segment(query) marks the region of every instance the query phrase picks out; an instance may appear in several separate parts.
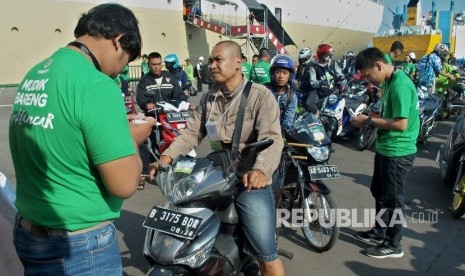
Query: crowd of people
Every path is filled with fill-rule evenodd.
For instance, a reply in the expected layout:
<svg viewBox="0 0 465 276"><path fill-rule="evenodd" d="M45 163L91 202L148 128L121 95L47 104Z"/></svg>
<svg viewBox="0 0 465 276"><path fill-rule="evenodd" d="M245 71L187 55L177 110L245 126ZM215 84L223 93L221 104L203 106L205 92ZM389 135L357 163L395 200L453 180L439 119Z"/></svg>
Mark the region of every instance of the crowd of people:
<svg viewBox="0 0 465 276"><path fill-rule="evenodd" d="M361 114L350 120L358 128L373 124L379 128L371 190L377 211L387 210L381 217L384 225L378 223L368 232L357 232L357 238L379 244L365 249L367 256L381 258L402 256L402 224L390 225L390 221L395 212L404 208L404 186L415 157L419 123L415 82L433 92L456 79L444 60L449 53L446 45L438 44L432 53L422 57L414 67L415 55L407 54L400 70L391 63L405 51L401 42L395 42L386 54L375 48L368 48L358 53L348 51L341 62L333 60L334 49L328 44L319 45L314 56L310 48L303 48L298 55L298 66L290 55L280 54L272 58L267 48L260 49L258 55L248 64L238 43L231 41L221 41L214 46L206 64L203 56L193 66L187 58L185 73L176 54L169 54L163 58L158 51L142 56L142 75L137 87L136 102L142 111L154 109L158 101L188 100L196 79L197 91L201 92L205 83L209 86L208 93L203 94L186 126L157 162L143 168L138 149L151 133L156 120L146 117L143 124L131 123L135 117L126 113L121 103L121 92L112 79L118 78L128 63L140 56L142 41L136 17L129 9L118 4L102 4L81 15L74 32L76 40L61 48L28 72L22 83L43 82L40 93L47 94L45 103L18 102L14 104L9 130L11 151L17 178L17 214L14 232L14 244L27 274L58 274L77 275L101 272L110 275L122 275L122 265L113 221L119 217L124 198L130 197L138 187L141 173L145 169L153 179L160 165L170 164L176 157L188 153L207 136L212 148L232 149L236 142L240 151L246 144L268 138L274 141L273 145L259 154L255 161L238 167L236 206L245 236L245 252L257 258L262 275L284 275L284 269L277 253L275 230L274 196L270 186L283 149L282 131L291 131L299 101L311 112L318 114L317 101L327 96L333 84L358 75L382 89L383 110L380 119ZM235 136L235 123L242 94L247 94L245 114L241 132ZM22 85L19 92L28 94L28 85Z"/></svg>

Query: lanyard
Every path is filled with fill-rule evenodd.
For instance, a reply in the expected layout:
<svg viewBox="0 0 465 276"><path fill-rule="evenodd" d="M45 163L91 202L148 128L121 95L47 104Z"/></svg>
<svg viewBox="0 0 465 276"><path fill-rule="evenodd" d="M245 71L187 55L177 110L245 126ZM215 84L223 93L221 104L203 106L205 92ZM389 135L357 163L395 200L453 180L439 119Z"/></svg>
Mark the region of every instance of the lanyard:
<svg viewBox="0 0 465 276"><path fill-rule="evenodd" d="M216 121L214 122L215 124L219 122L222 118L224 116L237 100L239 97L240 99L240 95L242 95L242 90L230 104L228 107ZM207 121L208 122L210 122L210 118L212 113L213 108L217 98L218 92L217 93L213 102L212 107L209 114Z"/></svg>
<svg viewBox="0 0 465 276"><path fill-rule="evenodd" d="M94 65L98 71L101 71L101 68L99 63L95 56L93 54L86 45L76 41L74 41L67 44L78 48L86 54L89 55Z"/></svg>

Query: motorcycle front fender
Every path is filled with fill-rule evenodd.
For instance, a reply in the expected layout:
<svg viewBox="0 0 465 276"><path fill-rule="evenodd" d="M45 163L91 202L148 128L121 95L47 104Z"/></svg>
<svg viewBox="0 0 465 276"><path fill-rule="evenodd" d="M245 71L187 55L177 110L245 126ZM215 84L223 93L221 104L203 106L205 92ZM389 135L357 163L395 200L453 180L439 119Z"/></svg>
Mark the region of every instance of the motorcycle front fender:
<svg viewBox="0 0 465 276"><path fill-rule="evenodd" d="M192 272L181 266L153 266L146 275L149 276L170 276L187 275L194 275Z"/></svg>
<svg viewBox="0 0 465 276"><path fill-rule="evenodd" d="M325 195L327 195L331 193L331 189L323 182L318 180L319 181L310 181L304 188L307 195L307 192L319 192Z"/></svg>

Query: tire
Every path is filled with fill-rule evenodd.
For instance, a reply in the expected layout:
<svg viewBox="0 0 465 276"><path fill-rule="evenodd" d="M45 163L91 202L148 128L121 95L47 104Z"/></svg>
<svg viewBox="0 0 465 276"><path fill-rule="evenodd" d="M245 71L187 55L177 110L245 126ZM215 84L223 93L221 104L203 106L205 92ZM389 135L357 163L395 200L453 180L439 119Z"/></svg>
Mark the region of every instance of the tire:
<svg viewBox="0 0 465 276"><path fill-rule="evenodd" d="M457 175L457 178L459 178L459 183L457 188L461 191L453 191L452 206L451 210L453 218L458 218L462 217L465 213L465 171L462 171L461 176Z"/></svg>
<svg viewBox="0 0 465 276"><path fill-rule="evenodd" d="M377 137L377 133L378 127L372 126L372 125L367 127L362 130L357 134L356 142L356 148L361 151L365 150L367 148L371 147Z"/></svg>
<svg viewBox="0 0 465 276"><path fill-rule="evenodd" d="M308 244L314 249L319 252L324 252L330 250L334 245L339 235L339 228L337 227L336 212L335 214L336 207L334 201L330 195L326 195L316 192L312 192L302 201L302 205L304 216L302 231ZM308 212L305 210L312 210L309 212L314 213L316 210L317 218L308 217ZM321 210L324 210L330 217L326 217ZM322 219L328 226L321 225Z"/></svg>

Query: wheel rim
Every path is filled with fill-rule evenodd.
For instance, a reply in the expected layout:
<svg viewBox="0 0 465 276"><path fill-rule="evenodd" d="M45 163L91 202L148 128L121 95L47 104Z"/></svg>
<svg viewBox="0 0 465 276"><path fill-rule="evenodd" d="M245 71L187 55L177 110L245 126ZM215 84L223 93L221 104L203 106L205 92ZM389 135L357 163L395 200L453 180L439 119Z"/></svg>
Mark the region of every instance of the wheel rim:
<svg viewBox="0 0 465 276"><path fill-rule="evenodd" d="M332 225L333 221L330 221L331 213L330 207L324 196L321 196L321 194L312 193L303 201L304 221L305 225L303 229L305 235L314 246L319 247L323 247L327 245L331 240L332 235L333 231ZM317 218L308 217L307 207L308 208L317 214ZM324 221L330 225L326 227L319 223Z"/></svg>
<svg viewBox="0 0 465 276"><path fill-rule="evenodd" d="M452 207L454 211L458 210L463 203L464 199L465 189L465 176L462 176L462 177L458 185L458 190L460 191L456 192L454 191L453 203Z"/></svg>

